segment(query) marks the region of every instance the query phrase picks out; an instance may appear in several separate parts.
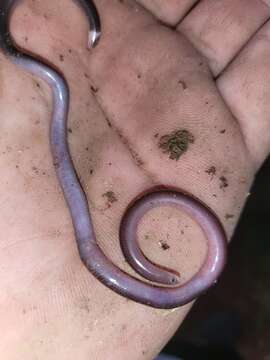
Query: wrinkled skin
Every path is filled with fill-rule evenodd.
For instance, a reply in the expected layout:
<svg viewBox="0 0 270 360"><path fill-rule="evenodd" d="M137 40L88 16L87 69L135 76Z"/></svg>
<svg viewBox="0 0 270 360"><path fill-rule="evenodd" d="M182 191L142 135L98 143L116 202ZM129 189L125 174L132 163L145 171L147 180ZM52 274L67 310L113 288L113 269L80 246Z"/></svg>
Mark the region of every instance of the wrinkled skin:
<svg viewBox="0 0 270 360"><path fill-rule="evenodd" d="M126 271L131 271L121 255L118 240L118 227L124 209L137 194L153 185L166 184L183 188L200 198L216 212L230 238L256 172L270 151L270 81L269 62L270 10L266 1L252 0L201 1L185 16L195 0L140 0L147 10L133 1L95 0L102 20L102 38L96 50L87 50L87 22L76 4L68 0L49 1L25 1L15 10L11 26L13 35L19 45L48 60L64 73L71 88L71 110L69 120L69 139L75 164L89 199L99 243L111 259ZM9 360L92 359L152 359L173 334L188 312L190 305L174 310L154 310L127 300L107 289L89 274L79 259L69 215L55 176L48 141L51 106L51 94L46 84L16 68L0 54L1 174L1 209L0 276L1 358ZM201 264L205 251L204 237L197 225L186 216L172 209L167 208L154 211L145 218L140 228L140 243L147 256L156 262L180 270L183 281L189 278ZM170 159L158 146L159 137L179 129L188 129L196 139L178 161ZM166 251L160 245L165 242L170 246ZM174 31L164 25L178 25Z"/></svg>

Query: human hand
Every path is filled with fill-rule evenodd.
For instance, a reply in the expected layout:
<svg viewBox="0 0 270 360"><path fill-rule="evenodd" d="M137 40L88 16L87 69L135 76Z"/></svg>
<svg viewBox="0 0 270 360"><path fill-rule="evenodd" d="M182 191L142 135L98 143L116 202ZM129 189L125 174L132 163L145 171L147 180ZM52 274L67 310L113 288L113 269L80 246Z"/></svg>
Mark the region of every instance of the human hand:
<svg viewBox="0 0 270 360"><path fill-rule="evenodd" d="M53 1L24 3L13 14L12 33L20 45L48 60L62 70L71 88L71 106L69 139L75 164L89 199L98 241L113 261L126 271L130 271L120 252L118 241L118 230L121 217L128 203L141 192L154 185L165 184L185 189L204 201L218 214L230 237L256 171L269 151L268 91L267 50L267 23L242 51L238 53L270 15L269 8L261 2L226 1L221 4L213 1L201 1L174 31L163 26L133 1L96 1L102 22L102 38L97 48L90 52L86 49L86 22L83 15L71 1L59 0L56 5ZM55 176L48 143L48 130L52 105L49 90L45 84L16 68L1 55L2 83L1 109L2 119L2 223L3 235L1 257L2 312L3 338L0 348L6 359L27 358L74 358L117 359L151 359L172 334L184 317L190 306L171 311L156 310L125 300L104 287L86 271L79 259L68 212ZM140 241L145 254L156 262L179 270L184 282L198 269L205 252L205 240L196 224L184 215L167 208L157 210L147 216L140 229ZM164 1L144 1L166 24L178 23L193 1L163 3ZM172 134L179 129L187 129L194 139L179 160L171 159L161 146L163 136ZM184 34L207 59L202 57L179 32ZM227 65L236 56L228 70Z"/></svg>

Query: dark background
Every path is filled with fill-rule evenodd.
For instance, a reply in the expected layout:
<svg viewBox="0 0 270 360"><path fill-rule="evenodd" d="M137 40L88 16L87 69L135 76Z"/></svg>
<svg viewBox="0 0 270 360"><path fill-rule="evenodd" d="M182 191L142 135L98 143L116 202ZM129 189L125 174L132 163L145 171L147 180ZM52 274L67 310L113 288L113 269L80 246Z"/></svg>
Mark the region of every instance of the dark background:
<svg viewBox="0 0 270 360"><path fill-rule="evenodd" d="M229 248L229 259L227 267L217 286L210 291L198 301L184 323L164 350L166 353L180 356L187 360L224 360L234 360L238 359L249 360L270 360L270 229L270 157L258 174L247 203Z"/></svg>

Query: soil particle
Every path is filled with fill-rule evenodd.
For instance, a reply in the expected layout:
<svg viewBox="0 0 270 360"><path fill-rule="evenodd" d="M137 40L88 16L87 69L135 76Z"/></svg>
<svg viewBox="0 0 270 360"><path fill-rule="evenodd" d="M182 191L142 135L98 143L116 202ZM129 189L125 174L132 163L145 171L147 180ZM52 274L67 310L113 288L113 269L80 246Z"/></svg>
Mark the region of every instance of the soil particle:
<svg viewBox="0 0 270 360"><path fill-rule="evenodd" d="M181 85L183 90L186 90L187 89L187 85L185 81L181 80L179 80L178 83L179 84Z"/></svg>
<svg viewBox="0 0 270 360"><path fill-rule="evenodd" d="M224 189L229 186L227 178L224 176L222 176L219 178L220 182L220 189Z"/></svg>
<svg viewBox="0 0 270 360"><path fill-rule="evenodd" d="M91 84L90 88L93 93L97 93L99 90L99 88L92 85Z"/></svg>
<svg viewBox="0 0 270 360"><path fill-rule="evenodd" d="M166 251L166 250L170 249L170 246L164 241L159 241L159 244L162 250Z"/></svg>
<svg viewBox="0 0 270 360"><path fill-rule="evenodd" d="M54 169L58 169L60 165L59 166L59 162L55 160L53 163L53 166L56 168Z"/></svg>
<svg viewBox="0 0 270 360"><path fill-rule="evenodd" d="M107 204L109 208L111 205L112 204L118 201L118 200L114 192L112 191L108 191L106 192L102 195L102 196L107 199Z"/></svg>
<svg viewBox="0 0 270 360"><path fill-rule="evenodd" d="M194 137L188 130L182 129L178 129L180 130L173 131L172 133L164 135L160 137L158 147L165 153L169 154L170 159L178 161L182 154L186 152L188 150L189 144L195 143L194 142Z"/></svg>
<svg viewBox="0 0 270 360"><path fill-rule="evenodd" d="M112 125L110 121L106 116L105 119L107 123L110 128L112 127Z"/></svg>
<svg viewBox="0 0 270 360"><path fill-rule="evenodd" d="M215 166L211 166L206 170L205 171L206 173L211 176L211 181L213 178L216 174L216 168Z"/></svg>

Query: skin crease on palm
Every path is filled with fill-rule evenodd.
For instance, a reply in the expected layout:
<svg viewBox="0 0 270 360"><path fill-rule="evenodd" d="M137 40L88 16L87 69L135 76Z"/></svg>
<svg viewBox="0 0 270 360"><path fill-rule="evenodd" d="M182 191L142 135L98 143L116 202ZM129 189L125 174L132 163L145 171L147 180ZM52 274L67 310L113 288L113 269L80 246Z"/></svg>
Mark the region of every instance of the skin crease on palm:
<svg viewBox="0 0 270 360"><path fill-rule="evenodd" d="M203 1L175 0L166 3L160 0L121 1L95 0L102 22L102 36L97 48L89 51L87 47L87 21L76 3L70 0L25 1L18 6L12 17L11 30L18 45L54 64L65 76L71 89L71 106L69 118L69 140L75 165L88 198L98 240L107 255L125 271L132 272L124 260L119 247L118 234L119 222L126 207L132 199L147 188L161 184L183 188L202 200L216 212L230 237L238 219L256 172L269 152L270 136L269 110L270 84L269 65L270 9L266 1L252 0ZM153 359L184 319L191 305L172 310L156 310L125 299L106 288L87 272L79 259L69 214L56 178L50 154L48 134L52 104L50 91L45 83L16 68L0 54L1 170L1 213L0 274L1 356L8 360L23 359L102 359ZM153 210L144 218L139 229L139 240L144 253L155 262L178 270L184 282L199 268L205 254L205 239L197 225L183 213L169 208ZM158 147L158 138L179 129L188 129L196 139L179 161L173 160ZM165 251L160 245L165 241L171 247Z"/></svg>

